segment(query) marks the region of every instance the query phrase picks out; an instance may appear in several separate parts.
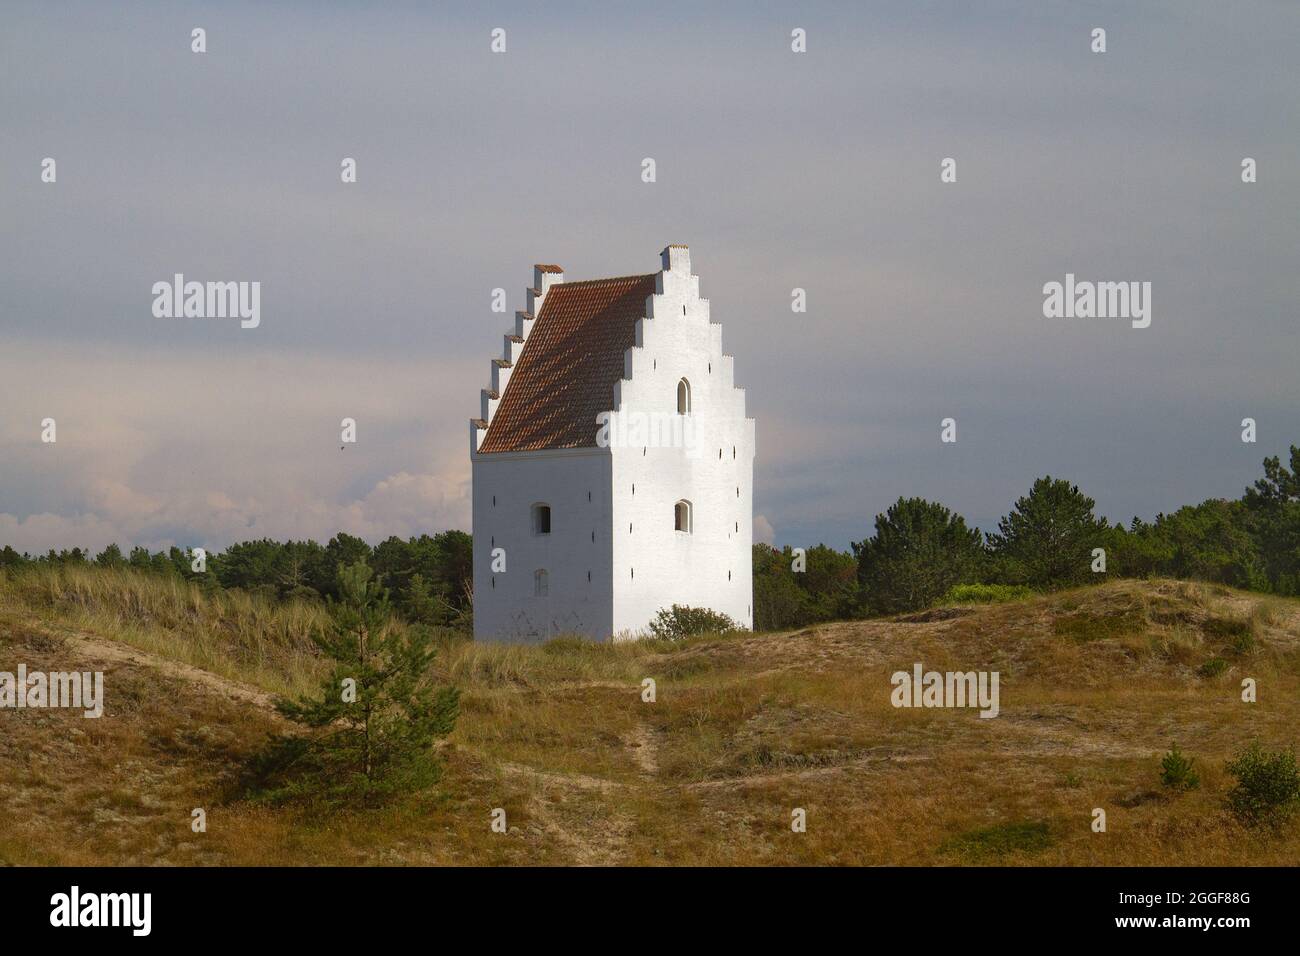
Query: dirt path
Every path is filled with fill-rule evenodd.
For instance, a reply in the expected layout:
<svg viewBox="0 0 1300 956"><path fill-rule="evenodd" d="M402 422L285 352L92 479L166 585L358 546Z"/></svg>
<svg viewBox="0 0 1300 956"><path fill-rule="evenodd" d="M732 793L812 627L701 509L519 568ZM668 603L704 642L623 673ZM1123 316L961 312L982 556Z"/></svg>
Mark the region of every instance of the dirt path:
<svg viewBox="0 0 1300 956"><path fill-rule="evenodd" d="M527 807L535 825L566 850L574 864L584 866L616 865L624 861L634 824L633 818L625 809L620 794L637 785L587 775L553 773L510 762L497 764L499 771L509 776L526 778L534 787ZM645 724L640 724L622 737L622 743L643 775L652 778L658 773L657 755L658 745L653 730ZM575 790L598 794L606 816L593 818L590 806L583 808L571 799Z"/></svg>
<svg viewBox="0 0 1300 956"><path fill-rule="evenodd" d="M58 630L49 632L65 641L69 650L75 655L93 660L147 667L171 678L199 685L231 701L251 705L270 713L275 713L273 696L259 688L217 675L193 665L165 657L123 643L112 641L82 632L66 630Z"/></svg>
<svg viewBox="0 0 1300 956"><path fill-rule="evenodd" d="M584 811L576 811L570 801L565 801L562 791L558 798L542 789L530 801L528 807L533 823L565 850L575 866L607 866L620 864L625 856L633 826L631 817L617 808L616 802L610 801L610 815L605 819L593 819Z"/></svg>
<svg viewBox="0 0 1300 956"><path fill-rule="evenodd" d="M642 723L638 723L634 729L622 737L622 743L628 749L633 760L642 773L652 777L658 774L658 742L653 729Z"/></svg>
<svg viewBox="0 0 1300 956"><path fill-rule="evenodd" d="M538 828L545 837L564 849L572 864L582 866L608 866L623 862L634 821L622 808L618 792L627 789L625 784L586 775L552 773L509 762L501 762L496 765L504 775L526 779L531 786L527 808L532 826ZM592 805L572 800L575 790L599 795L599 802L608 812L604 818L591 816Z"/></svg>
<svg viewBox="0 0 1300 956"><path fill-rule="evenodd" d="M608 793L624 787L623 783L581 774L569 774L544 771L516 763L500 762L495 765L504 775L527 778L541 785L556 786ZM482 752L458 743L458 749L482 758Z"/></svg>

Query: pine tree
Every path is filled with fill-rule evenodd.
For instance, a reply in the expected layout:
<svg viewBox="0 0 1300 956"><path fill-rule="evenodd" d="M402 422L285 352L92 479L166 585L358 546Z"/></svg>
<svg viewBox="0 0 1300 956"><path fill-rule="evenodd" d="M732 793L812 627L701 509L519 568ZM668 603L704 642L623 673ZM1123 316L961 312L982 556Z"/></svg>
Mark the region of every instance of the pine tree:
<svg viewBox="0 0 1300 956"><path fill-rule="evenodd" d="M999 576L1007 583L1024 584L1037 588L1055 588L1083 582L1091 578L1092 549L1100 545L1105 535L1107 524L1093 515L1094 501L1066 480L1054 480L1048 476L1036 480L1028 496L1018 499L1012 512L999 521L999 534L989 535L988 544L997 564Z"/></svg>
<svg viewBox="0 0 1300 956"><path fill-rule="evenodd" d="M1252 535L1258 543L1270 589L1284 595L1300 594L1300 447L1290 446L1289 469L1283 466L1278 456L1264 459L1265 477L1246 490L1243 500L1249 516Z"/></svg>
<svg viewBox="0 0 1300 956"><path fill-rule="evenodd" d="M332 664L316 695L276 703L279 710L286 717L310 729L308 734L277 738L254 768L261 796L273 802L289 798L318 798L330 802L376 799L394 793L425 788L437 780L440 768L433 750L434 741L452 731L458 713L459 693L454 687L437 684L429 674L435 653L431 632L420 626L400 627L393 616L386 592L378 585L365 561L338 566L339 599L330 603L331 627L315 636L316 644Z"/></svg>
<svg viewBox="0 0 1300 956"><path fill-rule="evenodd" d="M938 503L918 498L900 499L885 512L875 517L875 536L865 541L852 543L865 604L873 613L890 614L924 608L941 598L954 585L977 580L983 555L980 530L967 528L964 518Z"/></svg>

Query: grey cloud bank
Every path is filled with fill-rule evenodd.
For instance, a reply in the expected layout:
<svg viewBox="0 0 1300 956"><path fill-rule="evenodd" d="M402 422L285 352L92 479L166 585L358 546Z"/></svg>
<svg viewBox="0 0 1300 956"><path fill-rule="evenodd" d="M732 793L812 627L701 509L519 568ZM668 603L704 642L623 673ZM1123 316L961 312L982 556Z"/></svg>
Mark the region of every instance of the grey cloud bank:
<svg viewBox="0 0 1300 956"><path fill-rule="evenodd" d="M1214 495L1235 496L1258 475L1260 459L1300 440L1298 112L1300 13L1280 4L1253 18L1208 3L1089 8L894 4L864 9L827 4L793 10L659 5L639 11L556 3L542 23L524 6L460 12L415 5L378 10L282 6L8 6L0 16L0 213L0 542L23 549L136 543L222 546L240 538L410 534L469 525L464 427L508 319L489 311L491 289L502 286L517 309L533 262L558 261L574 279L654 270L645 250L688 242L759 428L754 507L779 543L848 545L900 494L937 497L986 529L1044 472L1077 480L1109 518L1145 517ZM1042 285L1066 276L1150 280L1157 305L1150 328L1044 319ZM151 285L178 272L196 279L261 280L260 324L153 316ZM1091 55L1087 36L1094 25L1108 28L1109 52ZM339 449L338 423L356 417L359 443ZM939 445L939 420L958 420L958 444ZM488 53L493 26L508 30L509 53ZM1241 444L1239 421L1259 421L1260 444ZM205 27L209 53L189 53L189 30ZM57 445L39 443L41 419L59 420ZM792 27L808 30L808 54L789 53ZM1243 156L1259 160L1259 182L1239 182ZM339 183L342 157L357 158L357 183ZM808 314L789 312L793 287L808 290ZM957 159L957 183L940 185L939 161ZM58 159L58 183L40 183L40 161ZM644 156L657 159L658 182L639 181Z"/></svg>

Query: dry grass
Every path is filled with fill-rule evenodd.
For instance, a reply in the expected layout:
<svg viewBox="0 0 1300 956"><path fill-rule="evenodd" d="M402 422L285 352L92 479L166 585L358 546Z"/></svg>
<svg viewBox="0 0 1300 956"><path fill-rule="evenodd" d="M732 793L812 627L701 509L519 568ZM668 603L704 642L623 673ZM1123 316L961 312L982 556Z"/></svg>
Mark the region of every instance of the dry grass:
<svg viewBox="0 0 1300 956"><path fill-rule="evenodd" d="M71 635L85 631L139 648L139 659L105 661L110 715L96 722L53 711L0 712L0 863L346 864L956 864L1142 865L1287 864L1300 856L1300 832L1264 837L1241 830L1222 809L1225 760L1255 736L1274 747L1294 743L1300 723L1300 603L1179 581L1124 582L918 619L835 623L791 633L610 646L564 641L528 648L450 642L437 667L463 689L463 715L446 747L443 783L385 809L317 819L299 810L255 808L237 799L231 786L240 764L277 725L277 717L233 693L235 681L277 692L296 686L318 666L306 643L316 608L286 608L122 576L97 580L95 571L53 574L41 581L0 580L0 669L89 667L96 646ZM982 721L973 710L896 710L889 703L890 675L919 661L932 670L999 670L1002 714ZM1201 789L1176 795L1161 792L1158 761L1173 740L1196 762ZM163 666L163 659L214 669L228 684L203 685ZM508 834L491 833L488 815L495 806L507 810ZM190 810L208 808L208 833L190 832ZM1244 676L1258 680L1259 703L1239 701ZM807 833L790 832L791 810L807 810ZM1095 806L1107 811L1108 833L1090 830ZM657 701L642 702L641 681L656 680ZM1201 676L1212 658L1224 663L1215 675Z"/></svg>
<svg viewBox="0 0 1300 956"><path fill-rule="evenodd" d="M311 688L315 667L310 634L326 621L324 609L308 602L279 602L235 590L206 592L195 584L168 577L123 569L108 569L86 566L45 566L0 574L0 623L49 626L97 635L275 693L297 693Z"/></svg>

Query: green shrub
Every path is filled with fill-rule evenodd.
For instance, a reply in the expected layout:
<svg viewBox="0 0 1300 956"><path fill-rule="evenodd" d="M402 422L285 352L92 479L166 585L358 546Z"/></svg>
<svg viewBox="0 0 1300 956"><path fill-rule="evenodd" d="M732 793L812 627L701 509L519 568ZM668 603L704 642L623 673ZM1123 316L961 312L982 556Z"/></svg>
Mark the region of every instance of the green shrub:
<svg viewBox="0 0 1300 956"><path fill-rule="evenodd" d="M1204 678L1213 678L1224 672L1229 666L1228 661L1221 657L1214 657L1204 662L1198 669L1198 674Z"/></svg>
<svg viewBox="0 0 1300 956"><path fill-rule="evenodd" d="M1196 789L1200 783L1199 776L1193 768L1194 760L1183 755L1180 751L1176 743L1172 743L1170 751L1163 758L1161 764L1161 782L1167 788L1180 791Z"/></svg>
<svg viewBox="0 0 1300 956"><path fill-rule="evenodd" d="M1255 644L1254 634L1249 631L1236 635L1232 638L1227 646L1235 655L1242 656L1248 654L1254 650Z"/></svg>
<svg viewBox="0 0 1300 956"><path fill-rule="evenodd" d="M977 584L961 584L950 588L943 599L943 603L1000 603L1024 599L1032 596L1036 593L1029 587L1021 585Z"/></svg>
<svg viewBox="0 0 1300 956"><path fill-rule="evenodd" d="M1081 612L1058 617L1053 622L1053 631L1056 636L1067 638L1078 643L1107 639L1116 639L1142 633L1146 627L1146 621L1141 613L1131 610L1123 610L1118 612L1097 614Z"/></svg>
<svg viewBox="0 0 1300 956"><path fill-rule="evenodd" d="M1237 655L1244 655L1253 650L1255 643L1254 627L1250 619L1243 618L1214 616L1208 619L1203 626L1205 633L1211 636L1224 639L1226 643L1225 649Z"/></svg>
<svg viewBox="0 0 1300 956"><path fill-rule="evenodd" d="M1203 630L1210 635L1223 638L1230 638L1249 633L1251 628L1249 620L1242 618L1214 616L1208 618L1203 626Z"/></svg>
<svg viewBox="0 0 1300 956"><path fill-rule="evenodd" d="M673 604L670 609L661 609L648 627L654 638L669 640L678 640L688 637L703 634L726 634L742 630L741 626L727 615L707 608L695 608Z"/></svg>
<svg viewBox="0 0 1300 956"><path fill-rule="evenodd" d="M1237 779L1236 785L1229 791L1226 802L1229 810L1246 826L1280 828L1293 814L1300 803L1300 775L1293 750L1267 751L1256 741L1238 753L1237 758L1225 765L1226 771Z"/></svg>
<svg viewBox="0 0 1300 956"><path fill-rule="evenodd" d="M976 860L999 858L1012 853L1020 852L1033 853L1050 847L1055 842L1047 823L1043 821L1017 821L971 830L952 838L941 845L940 852L961 855Z"/></svg>

